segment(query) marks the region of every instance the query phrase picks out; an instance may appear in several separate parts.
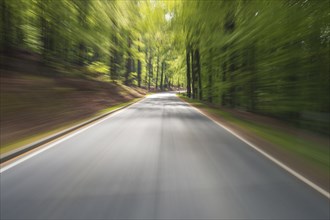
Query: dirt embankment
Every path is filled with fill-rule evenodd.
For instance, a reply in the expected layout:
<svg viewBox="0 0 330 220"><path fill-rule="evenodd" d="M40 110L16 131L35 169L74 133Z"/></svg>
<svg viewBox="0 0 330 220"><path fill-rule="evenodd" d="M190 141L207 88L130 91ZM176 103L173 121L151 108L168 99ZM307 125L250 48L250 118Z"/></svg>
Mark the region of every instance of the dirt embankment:
<svg viewBox="0 0 330 220"><path fill-rule="evenodd" d="M101 110L112 106L118 104L129 101L135 98L142 97L146 94L146 90L139 88L129 87L115 83L105 82L89 79L85 79L74 77L69 77L64 74L59 74L55 77L34 72L29 67L37 64L32 61L25 61L21 63L28 63L26 72L22 74L22 65L19 70L12 67L8 68L7 62L7 68L2 65L0 79L0 113L1 131L0 136L1 146L7 145L18 140L23 139L41 132L45 132L59 127L63 125L89 117ZM15 62L19 63L16 58Z"/></svg>

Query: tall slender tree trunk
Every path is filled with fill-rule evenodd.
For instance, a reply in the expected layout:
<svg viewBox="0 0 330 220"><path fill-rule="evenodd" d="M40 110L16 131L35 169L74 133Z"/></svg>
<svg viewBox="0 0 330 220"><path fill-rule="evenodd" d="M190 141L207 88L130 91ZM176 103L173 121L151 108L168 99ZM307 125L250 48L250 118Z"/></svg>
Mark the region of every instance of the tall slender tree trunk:
<svg viewBox="0 0 330 220"><path fill-rule="evenodd" d="M223 62L221 68L222 66L222 76L221 80L223 84L227 81L227 65L228 67L227 62L228 62L227 59L229 58L225 57L224 59L225 61ZM227 104L227 91L225 90L226 91L222 91L221 98L221 104L222 106L226 106ZM223 53L225 53L227 49L227 47L226 46L222 49Z"/></svg>
<svg viewBox="0 0 330 220"><path fill-rule="evenodd" d="M247 59L248 59L248 70L250 73L249 81L249 85L248 94L250 102L248 106L249 110L250 111L254 112L256 109L257 98L255 94L257 82L256 74L255 61L255 44L253 43L248 50L249 51Z"/></svg>
<svg viewBox="0 0 330 220"><path fill-rule="evenodd" d="M186 49L186 71L187 87L187 95L190 99L191 97L191 72L190 55L190 49L188 46Z"/></svg>
<svg viewBox="0 0 330 220"><path fill-rule="evenodd" d="M5 53L10 53L11 49L10 49L13 45L13 34L12 15L12 11L10 7L8 6L6 1L4 0L2 0L1 3L1 17L3 25L1 31L3 35L3 39L2 37L3 42L1 42L2 44L2 48Z"/></svg>
<svg viewBox="0 0 330 220"><path fill-rule="evenodd" d="M164 88L168 89L168 78L166 74L165 75L164 84Z"/></svg>
<svg viewBox="0 0 330 220"><path fill-rule="evenodd" d="M197 90L196 85L196 73L195 62L194 51L192 48L190 55L191 53L191 62L192 78L191 76L192 82L192 98L195 99L196 99L197 93L196 88Z"/></svg>
<svg viewBox="0 0 330 220"><path fill-rule="evenodd" d="M208 63L209 61L208 72L208 89L207 98L208 102L212 103L213 101L213 52L212 48L209 52L209 56Z"/></svg>
<svg viewBox="0 0 330 220"><path fill-rule="evenodd" d="M229 103L231 108L237 107L236 106L236 86L234 84L235 80L236 62L236 56L234 52L230 55L229 76L229 80L231 85L229 91Z"/></svg>
<svg viewBox="0 0 330 220"><path fill-rule="evenodd" d="M162 61L161 68L160 84L160 87L161 91L164 91L164 84L163 86L164 78L164 71L165 65L164 61Z"/></svg>
<svg viewBox="0 0 330 220"><path fill-rule="evenodd" d="M142 61L138 60L137 65L137 75L138 87L141 87L141 75L142 67L141 62Z"/></svg>
<svg viewBox="0 0 330 220"><path fill-rule="evenodd" d="M147 69L149 69L148 78L148 90L150 90L151 84L151 78L153 78L153 72L152 57L152 52L150 49L149 55L149 59L148 64L149 68Z"/></svg>
<svg viewBox="0 0 330 220"><path fill-rule="evenodd" d="M131 70L132 72L136 72L136 63L133 57L131 59Z"/></svg>
<svg viewBox="0 0 330 220"><path fill-rule="evenodd" d="M195 50L196 70L196 76L198 83L198 96L199 100L202 100L202 86L201 71L200 60L200 56L199 49L197 49Z"/></svg>
<svg viewBox="0 0 330 220"><path fill-rule="evenodd" d="M132 58L131 51L130 52L132 42L130 37L128 37L128 44L127 59L126 64L125 81L125 85L127 85L131 84L129 77L130 78L131 71L132 73L133 62Z"/></svg>
<svg viewBox="0 0 330 220"><path fill-rule="evenodd" d="M45 62L47 55L48 41L47 26L47 22L45 18L45 2L40 1L38 4L40 11L39 19L40 21L40 40L42 44L42 49L41 53L44 60Z"/></svg>
<svg viewBox="0 0 330 220"><path fill-rule="evenodd" d="M145 87L147 87L148 81L148 74L149 76L148 71L149 65L148 61L149 63L148 59L149 61L148 56L148 48L146 48L145 55L145 64L146 62L145 69L145 79L144 84L145 82Z"/></svg>
<svg viewBox="0 0 330 220"><path fill-rule="evenodd" d="M117 69L118 61L118 52L116 47L118 43L118 40L115 34L115 32L112 36L112 42L113 44L110 49L110 75L109 75L111 80L113 80L113 81L118 79L118 67Z"/></svg>
<svg viewBox="0 0 330 220"><path fill-rule="evenodd" d="M156 68L156 91L158 89L158 85L159 71L159 49L158 51L156 65L157 65Z"/></svg>
<svg viewBox="0 0 330 220"><path fill-rule="evenodd" d="M90 2L89 1L85 1L83 2L76 2L78 8L79 8L78 12L79 12L78 16L78 20L80 25L80 28L85 29L87 28L87 21L86 23L87 15L89 10L89 6ZM78 44L78 65L84 65L84 62L87 56L87 49L85 43L86 42L80 41Z"/></svg>
<svg viewBox="0 0 330 220"><path fill-rule="evenodd" d="M141 87L141 77L142 65L140 59L138 59L137 64L137 75L138 87ZM141 51L140 46L139 45L138 50L140 53Z"/></svg>

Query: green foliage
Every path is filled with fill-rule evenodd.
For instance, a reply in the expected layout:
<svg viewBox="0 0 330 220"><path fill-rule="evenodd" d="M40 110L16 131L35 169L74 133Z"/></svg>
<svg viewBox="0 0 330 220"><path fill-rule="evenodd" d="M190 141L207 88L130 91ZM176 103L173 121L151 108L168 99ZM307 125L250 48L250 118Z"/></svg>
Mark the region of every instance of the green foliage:
<svg viewBox="0 0 330 220"><path fill-rule="evenodd" d="M185 0L179 1L123 1L85 0L37 0L33 1L17 0L2 0L0 4L1 8L0 34L0 49L6 53L10 53L14 47L41 54L45 64L61 63L72 65L86 66L92 71L107 73L109 79L121 81L127 85L136 85L160 90L170 89L173 85L190 86L193 97L221 105L278 117L304 127L310 128L325 133L329 133L330 115L330 102L329 98L330 84L329 64L330 56L330 21L329 1L325 0L312 1L308 0L284 0L270 1L266 0L198 1Z"/></svg>
<svg viewBox="0 0 330 220"><path fill-rule="evenodd" d="M330 12L329 1L304 1L300 0L292 1L237 1L183 1L181 22L185 37L185 45L192 50L200 49L201 57L201 86L199 90L203 91L203 97L198 98L220 105L264 114L280 118L306 128L329 134L330 118L330 102L329 98L330 86L329 62L330 58L330 35L329 28Z"/></svg>
<svg viewBox="0 0 330 220"><path fill-rule="evenodd" d="M103 74L107 74L109 71L109 67L103 63L101 62L95 61L97 62L94 62L87 66L87 67L89 71Z"/></svg>

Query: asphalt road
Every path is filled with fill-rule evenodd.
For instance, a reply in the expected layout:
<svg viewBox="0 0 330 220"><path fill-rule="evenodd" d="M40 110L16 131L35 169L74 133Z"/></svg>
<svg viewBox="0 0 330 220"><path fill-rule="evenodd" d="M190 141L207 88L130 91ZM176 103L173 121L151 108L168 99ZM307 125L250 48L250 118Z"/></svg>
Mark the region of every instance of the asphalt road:
<svg viewBox="0 0 330 220"><path fill-rule="evenodd" d="M2 170L0 181L1 185L1 219L124 219L131 218L150 219L163 218L170 219L205 219L209 218L226 219L329 219L329 199L319 193L266 158L246 144L171 94L166 93L151 96L136 104L111 116L105 120L6 170Z"/></svg>

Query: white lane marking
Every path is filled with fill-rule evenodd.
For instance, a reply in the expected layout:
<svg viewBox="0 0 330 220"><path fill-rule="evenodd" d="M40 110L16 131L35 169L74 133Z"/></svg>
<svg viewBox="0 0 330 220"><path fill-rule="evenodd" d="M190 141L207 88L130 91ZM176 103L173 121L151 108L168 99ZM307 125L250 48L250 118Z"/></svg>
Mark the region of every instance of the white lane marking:
<svg viewBox="0 0 330 220"><path fill-rule="evenodd" d="M221 124L210 117L189 103L185 101L187 104L199 113L206 117L216 124L224 129L245 143L276 164L291 174L311 187L329 199L330 199L330 193L325 190L303 176L283 163L278 160L269 154L259 148L255 145L250 142L237 134L232 130Z"/></svg>
<svg viewBox="0 0 330 220"><path fill-rule="evenodd" d="M95 122L91 124L86 127L84 127L62 138L61 138L53 143L49 144L45 144L39 147L46 146L34 152L30 153L29 153L21 158L5 166L0 168L0 173L4 172L9 169L43 152L70 138L96 125L101 123L106 120L117 115L139 103L146 99L147 98L143 98L143 99L129 106L107 116L106 117Z"/></svg>

